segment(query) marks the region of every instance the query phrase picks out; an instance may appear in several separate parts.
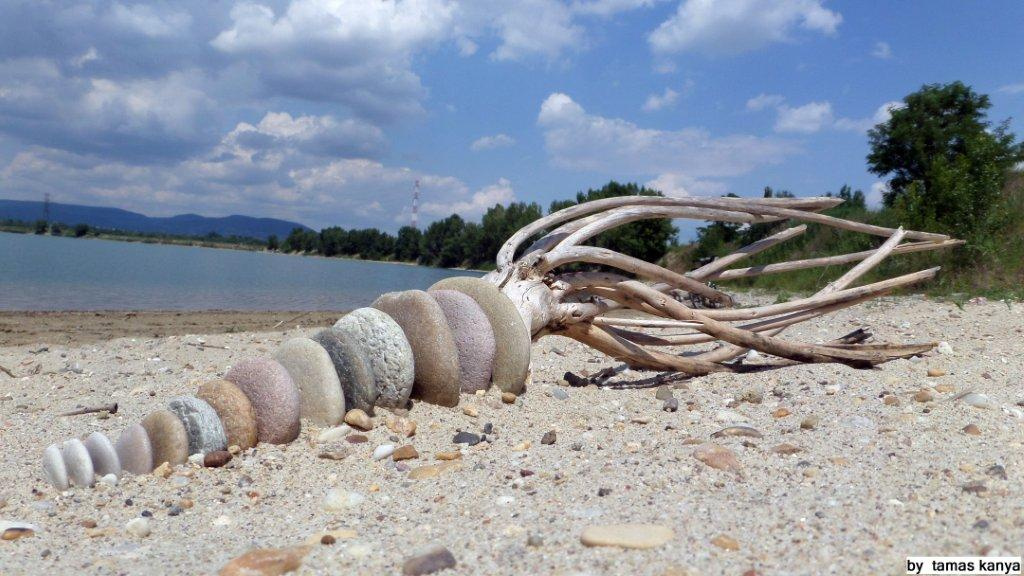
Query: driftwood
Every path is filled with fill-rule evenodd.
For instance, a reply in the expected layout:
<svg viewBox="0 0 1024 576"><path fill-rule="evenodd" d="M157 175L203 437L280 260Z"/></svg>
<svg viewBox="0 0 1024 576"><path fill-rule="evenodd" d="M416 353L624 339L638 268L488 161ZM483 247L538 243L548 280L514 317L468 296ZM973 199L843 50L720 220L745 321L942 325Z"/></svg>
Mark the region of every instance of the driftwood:
<svg viewBox="0 0 1024 576"><path fill-rule="evenodd" d="M534 339L550 333L568 336L636 368L692 376L718 372L745 372L801 363L842 363L859 369L923 353L934 347L936 343L900 344L866 344L868 332L857 332L824 344L793 342L779 336L787 327L843 309L934 277L939 267L857 286L857 281L889 256L954 247L964 242L939 234L881 227L828 216L819 212L842 202L835 198L676 198L628 196L601 200L569 207L538 220L518 231L502 246L496 258L497 269L485 277L514 302ZM612 250L582 245L601 233L631 222L657 218L682 218L747 223L793 220L799 223L683 274ZM819 267L854 264L849 270L811 296L781 303L739 309L731 295L712 283ZM809 223L887 238L876 250L744 267L732 267L743 260L804 233ZM765 363L750 366L732 361L752 349L769 356ZM560 271L563 266L595 264L614 271ZM696 353L677 348L719 342L714 350ZM651 383L666 381L663 375L651 379ZM687 301L708 304L700 307L687 305ZM666 329L685 330L677 333L664 333ZM538 237L523 250L527 240Z"/></svg>

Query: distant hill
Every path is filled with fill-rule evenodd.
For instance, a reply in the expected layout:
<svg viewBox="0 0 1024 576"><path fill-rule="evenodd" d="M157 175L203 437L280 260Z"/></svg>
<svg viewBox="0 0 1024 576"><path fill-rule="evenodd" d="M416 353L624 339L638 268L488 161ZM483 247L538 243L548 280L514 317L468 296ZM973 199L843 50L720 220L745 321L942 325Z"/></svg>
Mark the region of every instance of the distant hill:
<svg viewBox="0 0 1024 576"><path fill-rule="evenodd" d="M50 203L50 220L67 225L86 224L98 228L136 232L188 236L204 236L212 232L225 236L249 237L264 240L272 234L284 239L295 227L309 229L302 224L273 218L259 218L237 215L222 217L206 217L194 214L185 214L168 217L151 217L122 209L57 203ZM9 219L30 222L42 219L44 202L0 199L0 220Z"/></svg>

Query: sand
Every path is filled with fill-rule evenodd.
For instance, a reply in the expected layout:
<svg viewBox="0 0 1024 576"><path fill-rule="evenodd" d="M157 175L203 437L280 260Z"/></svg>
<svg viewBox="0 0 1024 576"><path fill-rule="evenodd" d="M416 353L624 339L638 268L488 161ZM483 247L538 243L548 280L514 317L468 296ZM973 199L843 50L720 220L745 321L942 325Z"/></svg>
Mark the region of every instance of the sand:
<svg viewBox="0 0 1024 576"><path fill-rule="evenodd" d="M32 536L0 543L0 574L211 574L252 547L293 547L330 530L340 530L333 545L312 545L298 573L397 573L412 550L438 542L454 554L457 574L903 574L907 555L1021 555L1024 538L1024 305L997 302L969 303L962 309L914 296L868 303L789 330L789 337L820 342L866 325L882 340L948 340L954 353L896 362L866 372L835 365L805 366L752 375L714 375L678 385L679 412L663 412L654 391L566 387L560 380L565 371L586 375L617 363L564 338L546 338L534 345L534 375L528 390L515 404L502 404L496 396L464 396L457 410L416 403L408 414L419 426L411 441L421 458L403 462L411 468L436 463L434 453L457 448L450 441L458 429L478 433L486 423L494 424L490 442L463 448L462 465L425 480L412 480L389 459L372 461L373 448L392 441L388 429L379 425L341 461L321 458L314 429L306 424L298 441L282 446L261 445L217 469L181 468L170 477L126 477L116 486L58 492L43 482L38 460L47 444L100 429L112 437L176 395L193 393L199 381L222 377L231 364L251 354L270 354L279 342L315 331L309 326L278 331L123 338L66 345L54 333L0 347L0 362L18 377L0 373L3 461L0 471L0 520L32 522L41 529ZM616 523L655 524L672 529L669 543L647 550L584 547L579 539L587 526ZM742 467L737 473L713 469L691 456L697 445L738 417L763 434L763 438L729 437L712 440L733 452ZM61 411L118 401L116 415L59 417ZM322 501L333 487L357 493L348 509L327 510ZM954 398L967 390L985 394L1000 406L989 411ZM146 510L152 534L139 538L124 528ZM913 400L923 386L935 391L932 403ZM786 442L802 451L782 456L771 449ZM556 443L542 446L540 437L554 429ZM624 380L639 380L651 375L627 371ZM799 425L811 416L820 420L812 430ZM884 390L896 396L897 405L882 401ZM964 434L967 424L977 425L981 435ZM185 498L195 504L172 516ZM461 406L475 407L478 417L464 415ZM927 377L928 369L942 370L945 376ZM772 416L781 407L792 415Z"/></svg>

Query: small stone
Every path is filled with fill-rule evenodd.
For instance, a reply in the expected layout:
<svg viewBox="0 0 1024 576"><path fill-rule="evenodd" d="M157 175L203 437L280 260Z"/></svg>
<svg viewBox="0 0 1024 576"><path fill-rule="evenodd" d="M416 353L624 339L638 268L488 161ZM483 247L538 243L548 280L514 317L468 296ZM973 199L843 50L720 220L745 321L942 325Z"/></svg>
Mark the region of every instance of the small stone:
<svg viewBox="0 0 1024 576"><path fill-rule="evenodd" d="M719 430L711 435L712 438L731 437L763 438L763 434L754 428L747 426L732 426Z"/></svg>
<svg viewBox="0 0 1024 576"><path fill-rule="evenodd" d="M26 522L14 521L0 521L0 540L7 541L12 541L33 536L39 530L37 526Z"/></svg>
<svg viewBox="0 0 1024 576"><path fill-rule="evenodd" d="M733 551L738 551L740 548L739 542L735 539L727 535L718 535L711 540L711 543L715 546L724 550Z"/></svg>
<svg viewBox="0 0 1024 576"><path fill-rule="evenodd" d="M946 372L940 369L934 368L929 368L927 371L927 377L940 377L946 375Z"/></svg>
<svg viewBox="0 0 1024 576"><path fill-rule="evenodd" d="M416 552L413 556L405 560L403 564L402 571L403 576L421 576L456 567L456 561L450 550L439 544L433 544Z"/></svg>
<svg viewBox="0 0 1024 576"><path fill-rule="evenodd" d="M138 538L145 538L151 534L150 519L143 517L131 519L125 526L126 531Z"/></svg>
<svg viewBox="0 0 1024 576"><path fill-rule="evenodd" d="M598 525L586 527L581 535L581 543L587 547L607 546L631 549L646 549L659 547L674 539L674 533L672 529L665 526L649 524L612 524L610 525Z"/></svg>
<svg viewBox="0 0 1024 576"><path fill-rule="evenodd" d="M553 397L559 400L565 400L569 398L569 393L561 388L555 388L552 392Z"/></svg>
<svg viewBox="0 0 1024 576"><path fill-rule="evenodd" d="M399 436L408 438L415 434L417 426L416 422L406 417L389 417L386 422L388 429Z"/></svg>
<svg viewBox="0 0 1024 576"><path fill-rule="evenodd" d="M980 393L970 392L959 397L960 401L970 406L982 409L993 410L998 409L998 404L985 394Z"/></svg>
<svg viewBox="0 0 1024 576"><path fill-rule="evenodd" d="M658 400L664 401L674 397L672 390L669 386L659 386L654 397Z"/></svg>
<svg viewBox="0 0 1024 576"><path fill-rule="evenodd" d="M914 400L921 403L930 402L934 400L934 395L931 390L923 389L914 394Z"/></svg>
<svg viewBox="0 0 1024 576"><path fill-rule="evenodd" d="M749 419L744 415L738 412L731 410L719 410L715 416L715 420L724 423L745 422Z"/></svg>
<svg viewBox="0 0 1024 576"><path fill-rule="evenodd" d="M395 450L395 446L391 444L385 444L381 445L374 449L372 456L374 460L381 460L386 458L392 455Z"/></svg>
<svg viewBox="0 0 1024 576"><path fill-rule="evenodd" d="M184 498L179 502L179 506L184 509L191 509L194 505L193 499L188 498Z"/></svg>
<svg viewBox="0 0 1024 576"><path fill-rule="evenodd" d="M792 413L788 408L784 407L780 407L772 411L772 416L775 418L783 418L788 416L792 414Z"/></svg>
<svg viewBox="0 0 1024 576"><path fill-rule="evenodd" d="M172 467L169 463L165 461L155 468L152 473L154 476L166 479L171 475L172 471Z"/></svg>
<svg viewBox="0 0 1024 576"><path fill-rule="evenodd" d="M203 466L209 468L217 468L222 467L232 460L232 455L227 450L220 450L205 454L203 461Z"/></svg>
<svg viewBox="0 0 1024 576"><path fill-rule="evenodd" d="M478 444L481 440L480 436L475 434L463 431L460 431L454 435L452 442L456 444L466 444L471 446Z"/></svg>
<svg viewBox="0 0 1024 576"><path fill-rule="evenodd" d="M520 452L528 450L531 448L532 444L530 441L524 441L515 445L512 449L514 451Z"/></svg>
<svg viewBox="0 0 1024 576"><path fill-rule="evenodd" d="M323 545L332 545L336 543L336 539L333 535L326 534L320 537L320 543Z"/></svg>
<svg viewBox="0 0 1024 576"><path fill-rule="evenodd" d="M362 409L356 408L347 412L344 417L345 423L362 430L367 431L371 430L373 427L373 421Z"/></svg>
<svg viewBox="0 0 1024 576"><path fill-rule="evenodd" d="M359 444L368 442L368 437L364 435L360 434L351 434L345 438L346 442L354 444Z"/></svg>
<svg viewBox="0 0 1024 576"><path fill-rule="evenodd" d="M352 449L343 445L337 444L326 447L318 455L319 458L338 461L339 460L343 460L352 454Z"/></svg>
<svg viewBox="0 0 1024 576"><path fill-rule="evenodd" d="M317 442L322 443L328 443L340 441L352 431L351 427L347 425L341 425L321 430L317 436Z"/></svg>
<svg viewBox="0 0 1024 576"><path fill-rule="evenodd" d="M557 439L556 431L551 430L543 434L541 441L541 445L551 445L555 443Z"/></svg>
<svg viewBox="0 0 1024 576"><path fill-rule="evenodd" d="M678 411L679 405L679 400L673 397L665 400L661 409L666 412L674 412Z"/></svg>
<svg viewBox="0 0 1024 576"><path fill-rule="evenodd" d="M534 534L528 535L526 545L529 547L542 547L544 544L543 538L539 536Z"/></svg>
<svg viewBox="0 0 1024 576"><path fill-rule="evenodd" d="M739 400L742 402L753 404L761 404L763 401L763 394L758 390L751 389L744 392L740 395Z"/></svg>
<svg viewBox="0 0 1024 576"><path fill-rule="evenodd" d="M97 481L105 485L110 486L116 486L118 482L118 476L111 474L107 474L102 476L98 476Z"/></svg>
<svg viewBox="0 0 1024 576"><path fill-rule="evenodd" d="M980 494L989 490L983 481L978 480L966 483L962 487L963 492L967 493L976 494Z"/></svg>
<svg viewBox="0 0 1024 576"><path fill-rule="evenodd" d="M954 385L950 383L939 383L934 388L936 392L944 394L952 393L956 390Z"/></svg>
<svg viewBox="0 0 1024 576"><path fill-rule="evenodd" d="M740 463L733 452L727 448L713 443L706 443L697 447L693 453L693 457L712 468L727 471L738 471L741 467Z"/></svg>
<svg viewBox="0 0 1024 576"><path fill-rule="evenodd" d="M882 398L885 405L894 406L899 405L899 401L898 397L892 394L888 394Z"/></svg>
<svg viewBox="0 0 1024 576"><path fill-rule="evenodd" d="M461 462L457 460L437 464L421 466L413 469L409 472L408 478L414 480L422 480L436 477L448 471L457 469L461 467Z"/></svg>
<svg viewBox="0 0 1024 576"><path fill-rule="evenodd" d="M447 461L461 459L462 455L461 451L442 451L436 453L435 456L436 460Z"/></svg>
<svg viewBox="0 0 1024 576"><path fill-rule="evenodd" d="M609 495L613 492L611 488L599 488L598 493L597 492L598 497L604 497Z"/></svg>
<svg viewBox="0 0 1024 576"><path fill-rule="evenodd" d="M501 395L501 399L504 404L511 404L515 403L518 398L516 394L509 392L503 392Z"/></svg>
<svg viewBox="0 0 1024 576"><path fill-rule="evenodd" d="M980 429L976 424L970 423L961 430L966 434L974 436L980 436L982 433Z"/></svg>
<svg viewBox="0 0 1024 576"><path fill-rule="evenodd" d="M362 494L348 491L342 488L332 488L327 493L323 501L323 507L328 511L335 512L344 510L358 505L364 502L366 498Z"/></svg>
<svg viewBox="0 0 1024 576"><path fill-rule="evenodd" d="M804 476L808 478L812 478L816 477L819 472L818 468L814 467L807 467L802 472Z"/></svg>
<svg viewBox="0 0 1024 576"><path fill-rule="evenodd" d="M798 453L803 451L803 449L799 447L792 444L786 443L782 443L772 448L771 451L777 454L784 455L790 455Z"/></svg>
<svg viewBox="0 0 1024 576"><path fill-rule="evenodd" d="M953 349L946 341L940 341L937 347L936 350L939 354L947 355L951 355L955 353Z"/></svg>
<svg viewBox="0 0 1024 576"><path fill-rule="evenodd" d="M79 526L88 529L97 528L97 521L90 519L85 519L79 522Z"/></svg>
<svg viewBox="0 0 1024 576"><path fill-rule="evenodd" d="M392 457L393 461L399 461L419 458L419 454L415 448L411 445L404 445L394 450Z"/></svg>
<svg viewBox="0 0 1024 576"><path fill-rule="evenodd" d="M253 549L238 557L233 559L220 570L219 576L277 576L297 570L301 565L302 561L309 551L307 545L289 548L279 549Z"/></svg>
<svg viewBox="0 0 1024 576"><path fill-rule="evenodd" d="M479 413L478 409L476 407L467 405L467 406L463 407L462 411L464 415L474 418L478 417Z"/></svg>
<svg viewBox="0 0 1024 576"><path fill-rule="evenodd" d="M816 415L812 415L806 417L801 421L800 426L801 429L812 430L816 428L820 422L820 418Z"/></svg>

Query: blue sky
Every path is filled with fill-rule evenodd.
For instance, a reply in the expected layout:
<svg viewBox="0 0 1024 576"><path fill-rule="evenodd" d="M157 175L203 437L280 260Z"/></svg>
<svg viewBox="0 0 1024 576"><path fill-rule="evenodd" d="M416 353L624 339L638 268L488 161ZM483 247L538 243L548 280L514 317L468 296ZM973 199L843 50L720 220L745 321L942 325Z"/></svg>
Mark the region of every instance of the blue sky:
<svg viewBox="0 0 1024 576"><path fill-rule="evenodd" d="M765 185L803 195L823 194L847 183L877 199L884 184L865 170L866 130L921 84L961 80L993 98L992 119L1021 118L1024 107L1024 68L1019 39L1024 7L1020 2L828 2L816 0L259 0L252 2L45 2L0 0L0 198L39 199L48 191L56 201L118 206L155 215L194 212L209 215L244 214L294 219L312 226L377 227L393 230L408 222L412 182L422 182L421 222L456 212L474 220L491 204L516 200L547 203L614 179L651 185L670 195L758 195Z"/></svg>

